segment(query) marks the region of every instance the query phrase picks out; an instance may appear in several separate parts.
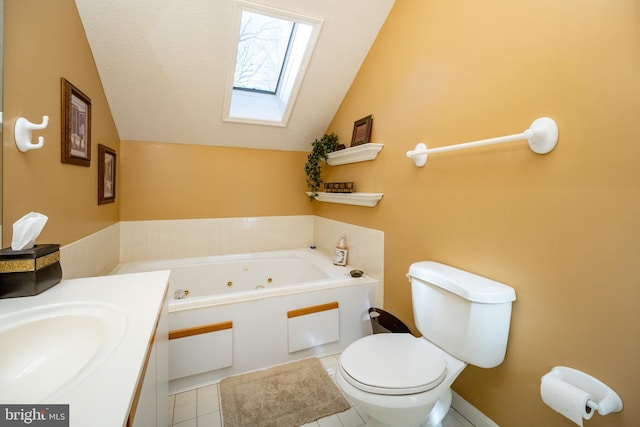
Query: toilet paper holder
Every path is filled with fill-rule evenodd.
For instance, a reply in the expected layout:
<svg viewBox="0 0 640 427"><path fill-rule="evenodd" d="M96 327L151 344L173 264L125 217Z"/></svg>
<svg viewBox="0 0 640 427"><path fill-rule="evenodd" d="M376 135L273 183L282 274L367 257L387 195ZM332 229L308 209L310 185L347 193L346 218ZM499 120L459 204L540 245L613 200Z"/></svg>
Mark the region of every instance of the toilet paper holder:
<svg viewBox="0 0 640 427"><path fill-rule="evenodd" d="M621 399L615 391L608 386L597 379L581 371L572 368L561 366L556 366L547 374L555 377L565 382L590 394L594 398L587 401L586 406L604 416L612 412L618 412L622 410L623 404Z"/></svg>

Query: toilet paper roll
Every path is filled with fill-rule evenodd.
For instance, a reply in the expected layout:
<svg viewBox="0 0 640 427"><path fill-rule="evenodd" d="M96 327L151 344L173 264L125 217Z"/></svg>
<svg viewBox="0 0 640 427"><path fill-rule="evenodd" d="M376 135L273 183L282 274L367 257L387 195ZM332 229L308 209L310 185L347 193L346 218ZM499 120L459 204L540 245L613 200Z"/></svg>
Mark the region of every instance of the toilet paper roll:
<svg viewBox="0 0 640 427"><path fill-rule="evenodd" d="M583 427L583 419L590 419L595 411L587 407L587 400L594 400L589 393L564 381L560 378L551 374L547 374L542 377L541 384L541 392L542 400L549 406L556 411L572 421L579 426Z"/></svg>

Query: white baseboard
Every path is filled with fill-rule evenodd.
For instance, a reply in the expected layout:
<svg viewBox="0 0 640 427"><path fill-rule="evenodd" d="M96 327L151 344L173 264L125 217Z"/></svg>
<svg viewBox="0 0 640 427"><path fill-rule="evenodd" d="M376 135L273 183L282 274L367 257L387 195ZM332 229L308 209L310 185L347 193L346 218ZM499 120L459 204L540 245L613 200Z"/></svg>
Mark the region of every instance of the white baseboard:
<svg viewBox="0 0 640 427"><path fill-rule="evenodd" d="M452 401L451 406L476 427L500 427L496 423L485 415L454 391L452 389Z"/></svg>

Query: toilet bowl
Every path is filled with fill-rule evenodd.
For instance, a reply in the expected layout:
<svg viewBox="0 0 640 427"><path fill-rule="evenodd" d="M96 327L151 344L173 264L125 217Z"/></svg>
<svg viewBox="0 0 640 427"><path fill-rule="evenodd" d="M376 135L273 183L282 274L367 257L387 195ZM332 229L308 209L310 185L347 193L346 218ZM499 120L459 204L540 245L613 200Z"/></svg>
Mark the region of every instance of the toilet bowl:
<svg viewBox="0 0 640 427"><path fill-rule="evenodd" d="M350 400L364 412L368 418L367 423L372 426L438 426L449 410L451 399L450 386L467 364L457 359L423 338L418 338L406 333L398 334L381 334L364 337L347 348L341 355L339 368L336 373L336 382Z"/></svg>
<svg viewBox="0 0 640 427"><path fill-rule="evenodd" d="M439 427L451 404L451 385L468 363L483 368L497 367L504 360L509 328L512 302L515 298L515 291L507 285L439 263L426 261L412 264L407 275L411 284L412 301L416 326L423 336L417 337L407 333L369 335L354 342L343 351L335 378L338 385L349 399L367 418L367 424L372 426L415 427L421 426Z"/></svg>

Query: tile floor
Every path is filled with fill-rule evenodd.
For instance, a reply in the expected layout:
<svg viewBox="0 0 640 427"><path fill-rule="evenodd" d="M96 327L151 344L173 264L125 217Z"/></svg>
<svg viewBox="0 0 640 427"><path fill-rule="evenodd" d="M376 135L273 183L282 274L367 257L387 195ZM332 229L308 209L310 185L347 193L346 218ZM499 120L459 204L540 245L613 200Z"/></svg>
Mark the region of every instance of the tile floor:
<svg viewBox="0 0 640 427"><path fill-rule="evenodd" d="M223 427L218 384L214 384L193 390L169 396L169 425L173 427ZM303 426L301 427L363 427L367 426L363 416L353 407L347 411L329 416ZM452 407L442 423L442 427L475 427L455 410ZM320 359L332 378L338 364L339 355L334 355L321 358Z"/></svg>

